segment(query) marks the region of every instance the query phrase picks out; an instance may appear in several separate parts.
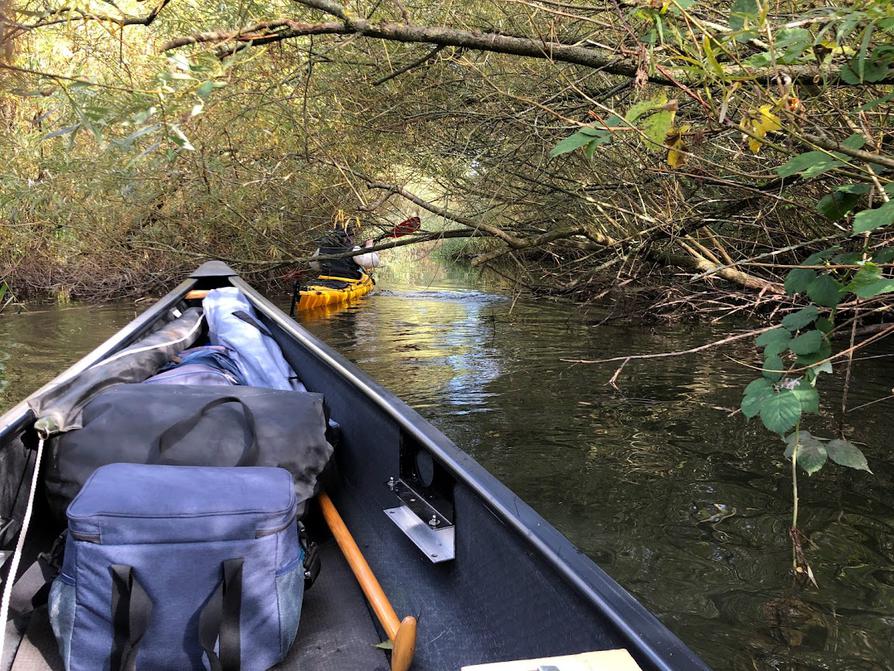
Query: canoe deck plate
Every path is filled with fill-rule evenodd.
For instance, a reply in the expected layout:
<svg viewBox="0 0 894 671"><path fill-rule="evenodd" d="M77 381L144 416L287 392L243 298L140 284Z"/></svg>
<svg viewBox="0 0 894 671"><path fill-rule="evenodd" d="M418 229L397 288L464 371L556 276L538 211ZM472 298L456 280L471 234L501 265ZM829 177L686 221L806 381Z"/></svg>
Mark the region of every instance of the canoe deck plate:
<svg viewBox="0 0 894 671"><path fill-rule="evenodd" d="M392 479L388 481L387 485L403 504L397 507L385 509L385 513L426 556L432 563L439 563L455 559L455 529L452 521L436 507L429 497L420 494L402 480Z"/></svg>

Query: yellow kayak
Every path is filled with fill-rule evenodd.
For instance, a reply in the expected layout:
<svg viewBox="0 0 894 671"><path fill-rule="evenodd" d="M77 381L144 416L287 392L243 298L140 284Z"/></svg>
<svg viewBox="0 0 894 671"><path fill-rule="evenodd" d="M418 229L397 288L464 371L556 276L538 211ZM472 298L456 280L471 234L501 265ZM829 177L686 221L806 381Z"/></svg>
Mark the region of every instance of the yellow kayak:
<svg viewBox="0 0 894 671"><path fill-rule="evenodd" d="M297 310L301 311L314 309L319 307L337 305L364 296L372 290L374 283L371 277L365 274L359 279L353 279L331 276L319 276L316 281L312 281L308 286L300 290Z"/></svg>

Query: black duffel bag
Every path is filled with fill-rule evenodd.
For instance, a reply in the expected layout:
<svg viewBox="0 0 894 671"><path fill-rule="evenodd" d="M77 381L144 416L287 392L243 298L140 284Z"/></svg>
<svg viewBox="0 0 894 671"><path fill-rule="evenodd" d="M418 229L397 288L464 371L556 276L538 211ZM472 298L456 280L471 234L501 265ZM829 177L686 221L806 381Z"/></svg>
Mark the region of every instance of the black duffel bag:
<svg viewBox="0 0 894 671"><path fill-rule="evenodd" d="M53 512L63 519L68 505L92 473L102 465L115 462L205 466L273 466L285 468L292 473L301 515L305 504L316 492L317 480L334 451L326 438L327 420L322 394L242 386L120 384L103 391L86 405L83 412L83 428L58 435L50 444L50 461L45 479L48 498Z"/></svg>

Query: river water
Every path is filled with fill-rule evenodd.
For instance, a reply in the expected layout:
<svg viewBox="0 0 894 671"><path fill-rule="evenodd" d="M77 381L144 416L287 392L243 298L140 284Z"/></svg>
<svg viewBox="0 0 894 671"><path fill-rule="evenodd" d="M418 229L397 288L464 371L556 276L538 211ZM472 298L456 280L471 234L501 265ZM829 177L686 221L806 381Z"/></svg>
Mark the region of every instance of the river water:
<svg viewBox="0 0 894 671"><path fill-rule="evenodd" d="M524 498L637 597L715 669L856 670L894 669L894 454L890 448L890 399L845 414L846 435L863 446L874 475L829 465L817 475L800 477L801 527L811 540L806 552L820 589L797 584L790 573L791 480L782 441L730 411L737 408L743 386L756 375L741 362L754 363L754 351L746 344L686 356L629 362L610 385L619 363L588 365L564 361L682 350L728 335L730 327L620 325L575 307L514 296L511 289L429 263L410 271L384 273L376 292L353 307L308 318L304 324L409 403ZM132 319L143 306L41 308L0 316L0 409L7 408ZM852 408L891 395L894 361L882 347L856 361L848 405ZM819 435L832 436L840 409L840 389L831 381L822 385L825 420L811 419L804 427Z"/></svg>

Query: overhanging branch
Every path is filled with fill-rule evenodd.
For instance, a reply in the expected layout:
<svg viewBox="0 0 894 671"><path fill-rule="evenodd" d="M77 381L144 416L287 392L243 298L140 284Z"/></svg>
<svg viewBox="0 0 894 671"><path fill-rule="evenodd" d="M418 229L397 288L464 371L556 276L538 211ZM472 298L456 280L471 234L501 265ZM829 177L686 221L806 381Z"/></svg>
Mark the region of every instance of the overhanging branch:
<svg viewBox="0 0 894 671"><path fill-rule="evenodd" d="M333 0L294 0L299 4L321 11L335 18L339 22L309 23L288 19L273 20L236 30L207 32L173 39L162 45L162 51L204 42L237 42L233 52L248 45L262 45L309 35L331 34L355 35L401 43L426 43L440 48L451 47L541 59L581 66L632 79L642 78L644 73L639 63L629 56L619 56L607 50L554 41L438 26L426 26L389 22L373 22L355 15ZM724 69L723 78L728 81L767 80L785 76L795 82L813 82L818 79L839 79L839 66L788 65L760 68L729 65ZM667 86L702 83L704 77L694 76L691 72L666 65L656 73L647 75L646 79L652 83ZM873 85L894 83L893 76Z"/></svg>

